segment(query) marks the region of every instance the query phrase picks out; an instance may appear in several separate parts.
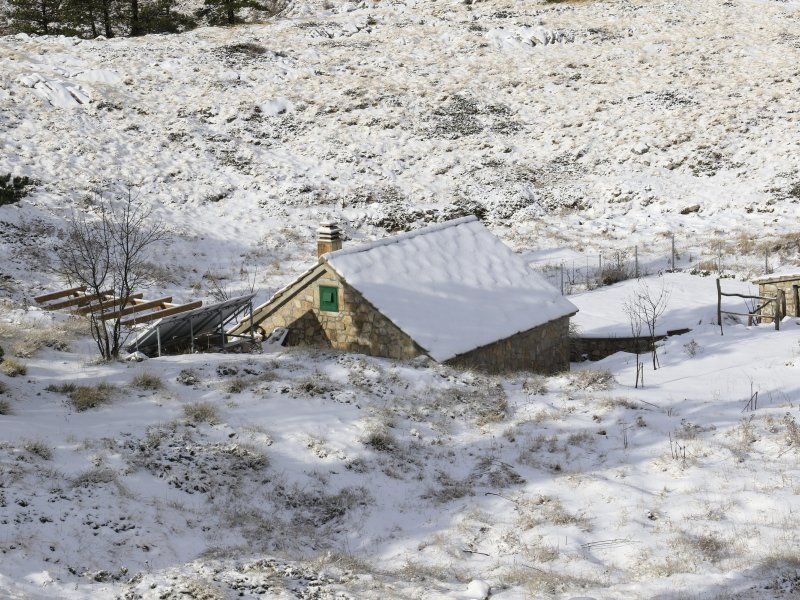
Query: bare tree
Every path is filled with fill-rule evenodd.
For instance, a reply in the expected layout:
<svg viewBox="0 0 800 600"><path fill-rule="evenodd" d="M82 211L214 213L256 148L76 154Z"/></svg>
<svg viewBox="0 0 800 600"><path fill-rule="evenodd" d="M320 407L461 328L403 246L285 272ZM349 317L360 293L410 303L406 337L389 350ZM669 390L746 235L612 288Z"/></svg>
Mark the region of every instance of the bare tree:
<svg viewBox="0 0 800 600"><path fill-rule="evenodd" d="M635 388L638 388L641 380L642 387L644 386L643 377L643 364L640 359L641 349L641 336L643 325L642 315L634 295L626 300L623 304L623 309L629 319L636 357L636 373Z"/></svg>
<svg viewBox="0 0 800 600"><path fill-rule="evenodd" d="M154 217L152 210L140 204L129 189L126 197L115 201L97 196L98 215L93 218L84 213L73 213L67 224L67 236L62 247L57 253L59 273L72 285L85 285L87 295L92 295L91 332L103 359L110 360L117 358L125 341L121 324L125 309L131 304L133 291L150 286L154 279L153 263L149 260L151 251L168 237L165 224Z"/></svg>
<svg viewBox="0 0 800 600"><path fill-rule="evenodd" d="M647 327L652 353L653 370L659 367L656 342L656 330L658 321L666 309L671 292L662 284L659 290L655 290L642 280L638 287L625 304L625 310L629 315L634 314L631 318L632 328L635 327L634 320L639 323L639 332L643 324Z"/></svg>

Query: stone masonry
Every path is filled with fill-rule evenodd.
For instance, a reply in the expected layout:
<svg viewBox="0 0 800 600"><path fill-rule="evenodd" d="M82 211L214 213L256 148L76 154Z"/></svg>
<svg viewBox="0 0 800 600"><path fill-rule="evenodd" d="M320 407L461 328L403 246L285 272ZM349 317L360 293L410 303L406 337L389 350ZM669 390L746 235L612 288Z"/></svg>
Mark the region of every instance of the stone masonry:
<svg viewBox="0 0 800 600"><path fill-rule="evenodd" d="M486 372L497 373L520 370L528 370L543 373L555 373L569 369L569 316L565 316L529 330L471 351L448 360L447 363L463 368L470 368Z"/></svg>
<svg viewBox="0 0 800 600"><path fill-rule="evenodd" d="M424 354L424 350L375 308L357 291L346 283L331 269L327 268L312 281L297 289L287 291L287 300L276 304L276 308L259 325L268 335L275 327L287 327L289 331L285 342L287 346L306 345L320 347L331 347L335 349L391 358L408 359ZM338 288L338 313L320 310L319 286L333 286Z"/></svg>
<svg viewBox="0 0 800 600"><path fill-rule="evenodd" d="M759 287L759 295L766 297L776 297L778 290L782 290L785 295L785 305L782 311L785 316L800 316L800 309L797 305L794 287L800 285L800 274L794 274L785 276L763 277L755 280ZM760 312L764 323L771 323L774 316L775 303L769 302Z"/></svg>

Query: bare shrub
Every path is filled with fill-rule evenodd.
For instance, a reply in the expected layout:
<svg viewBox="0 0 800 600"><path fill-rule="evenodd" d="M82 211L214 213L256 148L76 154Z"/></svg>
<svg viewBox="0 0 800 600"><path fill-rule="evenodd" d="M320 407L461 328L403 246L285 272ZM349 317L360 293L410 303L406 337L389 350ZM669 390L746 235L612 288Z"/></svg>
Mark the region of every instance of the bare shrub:
<svg viewBox="0 0 800 600"><path fill-rule="evenodd" d="M26 440L23 444L23 448L28 452L37 456L45 460L50 460L52 457L52 451L43 440Z"/></svg>
<svg viewBox="0 0 800 600"><path fill-rule="evenodd" d="M442 504L468 496L474 496L473 483L467 479L459 480L453 479L450 475L440 470L435 478L439 486L438 488L429 488L421 497L432 500L437 503Z"/></svg>
<svg viewBox="0 0 800 600"><path fill-rule="evenodd" d="M145 372L138 374L132 379L131 384L132 387L143 390L158 390L163 389L164 385L162 379L157 375Z"/></svg>
<svg viewBox="0 0 800 600"><path fill-rule="evenodd" d="M707 560L713 563L718 562L730 554L730 543L726 540L717 534L712 532L705 532L699 535L683 534L677 541L676 545L686 549L693 550L701 555L703 559Z"/></svg>
<svg viewBox="0 0 800 600"><path fill-rule="evenodd" d="M795 448L800 448L800 427L794 417L793 417L788 413L784 416L783 421L785 428L785 439L787 444Z"/></svg>
<svg viewBox="0 0 800 600"><path fill-rule="evenodd" d="M0 371L10 377L23 376L27 374L27 367L22 363L12 358L5 358L1 364L0 362Z"/></svg>
<svg viewBox="0 0 800 600"><path fill-rule="evenodd" d="M219 422L219 415L216 406L208 402L203 401L183 406L184 415L186 419L194 423L206 423L210 425L213 425Z"/></svg>
<svg viewBox="0 0 800 600"><path fill-rule="evenodd" d="M62 393L68 396L70 403L76 411L81 412L106 404L110 403L114 393L116 392L116 387L105 382L101 382L93 386L79 386L73 383L68 383L60 385L51 385L46 388L47 391Z"/></svg>
<svg viewBox="0 0 800 600"><path fill-rule="evenodd" d="M587 391L604 391L612 388L614 381L613 375L609 370L586 369L578 371L569 374L569 388Z"/></svg>
<svg viewBox="0 0 800 600"><path fill-rule="evenodd" d="M10 402L4 399L0 399L0 415L9 415L13 414Z"/></svg>
<svg viewBox="0 0 800 600"><path fill-rule="evenodd" d="M529 498L523 498L517 501L518 512L517 525L524 530L532 529L540 525L557 525L562 526L573 525L585 531L590 530L590 523L585 516L571 513L564 508L560 500L551 496L540 494Z"/></svg>
<svg viewBox="0 0 800 600"><path fill-rule="evenodd" d="M72 483L73 487L91 487L98 484L115 482L117 478L116 472L111 468L99 466L85 471L73 478Z"/></svg>

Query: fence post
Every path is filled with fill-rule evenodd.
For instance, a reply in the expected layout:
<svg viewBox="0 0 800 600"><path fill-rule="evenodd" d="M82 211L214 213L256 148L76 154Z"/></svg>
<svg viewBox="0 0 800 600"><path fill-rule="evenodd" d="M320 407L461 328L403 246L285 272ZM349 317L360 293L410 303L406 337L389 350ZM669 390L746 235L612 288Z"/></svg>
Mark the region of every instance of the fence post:
<svg viewBox="0 0 800 600"><path fill-rule="evenodd" d="M721 288L720 279L717 277L716 282L718 300L717 313L717 317L721 335L724 335L722 322L721 299L722 295L721 294Z"/></svg>
<svg viewBox="0 0 800 600"><path fill-rule="evenodd" d="M799 291L800 287L797 283L792 285L793 296L794 312L794 316L796 317L800 316L800 295Z"/></svg>
<svg viewBox="0 0 800 600"><path fill-rule="evenodd" d="M560 284L561 294L563 297L564 293L564 263L562 262L560 266L561 267L560 272Z"/></svg>
<svg viewBox="0 0 800 600"><path fill-rule="evenodd" d="M598 287L601 283L602 279L602 254L598 254L598 266L597 281Z"/></svg>
<svg viewBox="0 0 800 600"><path fill-rule="evenodd" d="M672 233L671 238L671 269L674 273L675 269L675 237L674 233Z"/></svg>
<svg viewBox="0 0 800 600"><path fill-rule="evenodd" d="M785 305L785 292L778 288L777 293L775 300L774 316L775 326L775 331L780 330L780 322L782 318L782 309Z"/></svg>
<svg viewBox="0 0 800 600"><path fill-rule="evenodd" d="M638 245L634 247L635 268L635 276L638 280L639 276L639 272L638 251Z"/></svg>

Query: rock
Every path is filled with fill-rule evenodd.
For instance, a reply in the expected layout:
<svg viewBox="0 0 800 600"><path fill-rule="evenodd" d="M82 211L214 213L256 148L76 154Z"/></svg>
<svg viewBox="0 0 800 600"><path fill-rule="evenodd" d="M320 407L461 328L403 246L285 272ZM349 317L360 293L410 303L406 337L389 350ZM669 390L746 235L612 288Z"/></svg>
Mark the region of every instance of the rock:
<svg viewBox="0 0 800 600"><path fill-rule="evenodd" d="M680 212L681 215L687 215L693 213L697 213L701 210L699 209L701 208L699 204L696 204L683 208Z"/></svg>
<svg viewBox="0 0 800 600"><path fill-rule="evenodd" d="M125 357L125 361L130 362L141 362L149 358L144 354L140 352L134 352Z"/></svg>

